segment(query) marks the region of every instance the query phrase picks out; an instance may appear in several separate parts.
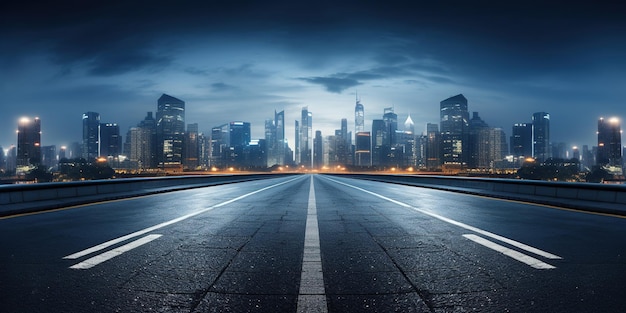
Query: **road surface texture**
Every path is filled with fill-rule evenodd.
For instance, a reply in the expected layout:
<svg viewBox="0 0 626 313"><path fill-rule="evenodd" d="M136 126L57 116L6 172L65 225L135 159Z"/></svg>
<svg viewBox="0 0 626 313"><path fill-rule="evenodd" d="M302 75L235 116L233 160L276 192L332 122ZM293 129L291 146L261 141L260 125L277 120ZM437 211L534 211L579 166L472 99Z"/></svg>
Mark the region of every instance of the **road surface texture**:
<svg viewBox="0 0 626 313"><path fill-rule="evenodd" d="M626 312L626 222L624 218L420 188L317 174L283 177L182 191L92 204L43 213L0 219L0 312Z"/></svg>

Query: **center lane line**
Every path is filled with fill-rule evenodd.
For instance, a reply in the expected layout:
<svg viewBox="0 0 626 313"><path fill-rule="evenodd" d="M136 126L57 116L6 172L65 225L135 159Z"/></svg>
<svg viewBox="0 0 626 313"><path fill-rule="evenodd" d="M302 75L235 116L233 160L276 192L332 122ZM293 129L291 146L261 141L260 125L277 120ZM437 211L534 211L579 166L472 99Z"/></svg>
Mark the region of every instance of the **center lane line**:
<svg viewBox="0 0 626 313"><path fill-rule="evenodd" d="M321 257L321 252L319 234L319 229L315 197L314 182L313 176L311 176L307 215L306 223L305 238L301 277L297 308L297 312L317 312L324 313L328 311L323 276Z"/></svg>
<svg viewBox="0 0 626 313"><path fill-rule="evenodd" d="M63 257L63 259L76 259L107 248L118 243L140 236L152 231L171 225L217 208L234 202L245 198L260 192L286 184L301 178L300 176L292 179L257 190L218 204L177 218L137 231L127 235L116 238L90 248Z"/></svg>

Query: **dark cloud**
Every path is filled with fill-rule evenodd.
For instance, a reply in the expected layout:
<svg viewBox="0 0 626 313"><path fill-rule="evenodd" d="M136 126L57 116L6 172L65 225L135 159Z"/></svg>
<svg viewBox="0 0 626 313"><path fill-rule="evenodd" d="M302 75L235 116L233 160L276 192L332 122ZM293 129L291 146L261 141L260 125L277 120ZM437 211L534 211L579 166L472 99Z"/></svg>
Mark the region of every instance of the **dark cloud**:
<svg viewBox="0 0 626 313"><path fill-rule="evenodd" d="M158 71L166 67L172 63L172 58L165 56L159 56L152 53L143 53L138 52L134 53L120 53L100 55L93 59L88 65L88 72L93 75L100 76L108 76L122 74L129 72L141 70Z"/></svg>
<svg viewBox="0 0 626 313"><path fill-rule="evenodd" d="M311 83L321 85L325 87L327 91L334 93L340 93L346 89L356 86L363 84L355 79L350 78L328 77L310 77L306 78L298 78L301 80Z"/></svg>
<svg viewBox="0 0 626 313"><path fill-rule="evenodd" d="M211 86L211 90L214 92L222 92L235 90L238 89L234 86L223 83L224 82L220 82L218 83L212 83Z"/></svg>

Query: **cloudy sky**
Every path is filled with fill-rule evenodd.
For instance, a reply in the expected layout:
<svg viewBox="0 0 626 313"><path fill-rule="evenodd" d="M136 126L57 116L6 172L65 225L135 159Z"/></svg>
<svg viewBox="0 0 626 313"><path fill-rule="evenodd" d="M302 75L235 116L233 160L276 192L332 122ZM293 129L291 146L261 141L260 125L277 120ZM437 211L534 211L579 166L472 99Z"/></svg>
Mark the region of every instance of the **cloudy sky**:
<svg viewBox="0 0 626 313"><path fill-rule="evenodd" d="M73 1L0 3L0 145L6 148L16 142L17 120L23 116L42 118L42 144L58 146L81 140L81 113L88 111L100 112L102 122L118 122L123 134L156 108L156 101L163 92L186 101L186 123L198 123L201 131L236 119L251 122L253 138L262 138L264 120L273 116L274 110L286 110L287 137L293 149L293 125L304 105L313 113L313 127L327 136L340 126L340 118L348 118L350 131L354 129L355 92L365 105L366 131L371 128L371 119L381 118L385 107L393 106L402 123L409 113L420 131L429 123L439 123L439 101L461 93L469 100L469 111L477 111L490 126L503 128L509 137L513 122L529 122L533 112L545 111L551 113L552 141L575 145L594 145L598 117L615 116L626 119L626 9L597 1L580 4L562 2L502 1L491 3L484 1L315 1L156 1Z"/></svg>

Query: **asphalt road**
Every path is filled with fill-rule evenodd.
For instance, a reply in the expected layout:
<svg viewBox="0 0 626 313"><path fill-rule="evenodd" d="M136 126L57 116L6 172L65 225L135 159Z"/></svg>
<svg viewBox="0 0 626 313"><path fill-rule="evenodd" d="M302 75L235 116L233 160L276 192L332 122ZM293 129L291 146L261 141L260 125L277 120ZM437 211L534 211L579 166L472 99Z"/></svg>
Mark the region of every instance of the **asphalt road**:
<svg viewBox="0 0 626 313"><path fill-rule="evenodd" d="M0 220L0 312L294 312L299 311L330 312L626 312L626 218L594 214L427 189L321 175L304 175L217 186L101 203Z"/></svg>

